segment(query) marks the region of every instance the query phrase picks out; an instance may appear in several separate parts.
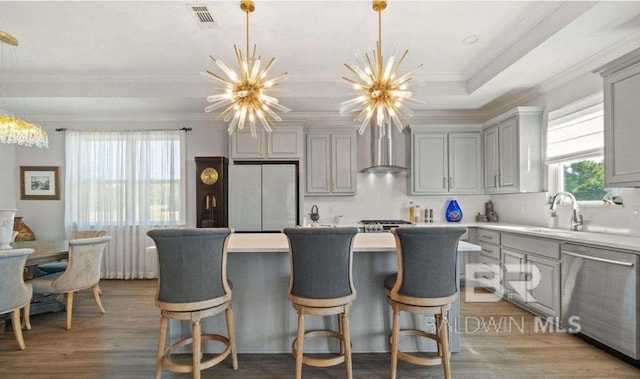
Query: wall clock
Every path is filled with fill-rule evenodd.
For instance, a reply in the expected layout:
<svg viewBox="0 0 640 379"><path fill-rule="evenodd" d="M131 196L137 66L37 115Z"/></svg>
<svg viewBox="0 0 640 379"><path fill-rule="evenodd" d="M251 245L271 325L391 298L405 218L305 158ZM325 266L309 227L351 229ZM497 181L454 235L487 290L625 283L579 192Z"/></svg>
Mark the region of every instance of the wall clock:
<svg viewBox="0 0 640 379"><path fill-rule="evenodd" d="M196 227L203 228L228 227L228 159L224 157L195 157L196 169Z"/></svg>
<svg viewBox="0 0 640 379"><path fill-rule="evenodd" d="M211 167L207 167L201 172L200 177L201 180L204 184L211 185L217 182L219 176L218 172L215 168Z"/></svg>

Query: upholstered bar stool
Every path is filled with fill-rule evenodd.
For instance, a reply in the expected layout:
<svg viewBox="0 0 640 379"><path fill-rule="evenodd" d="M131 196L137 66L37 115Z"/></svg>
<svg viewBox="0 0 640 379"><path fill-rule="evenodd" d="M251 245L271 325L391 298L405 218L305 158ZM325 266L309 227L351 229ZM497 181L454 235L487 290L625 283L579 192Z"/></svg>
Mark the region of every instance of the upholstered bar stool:
<svg viewBox="0 0 640 379"><path fill-rule="evenodd" d="M352 271L353 240L357 232L357 228L340 227L342 228L284 228L283 233L288 237L289 245L291 271L288 294L288 298L298 315L297 334L292 343L292 352L296 359L295 374L296 379L301 378L302 364L318 367L327 367L345 362L346 378L352 378L351 347L348 323L348 316L351 304L356 299L356 292L353 284ZM341 351L337 356L327 357L313 357L303 355L304 337L317 337L319 336L333 337L341 340ZM321 330L305 332L305 314L322 316L339 315L339 331Z"/></svg>
<svg viewBox="0 0 640 379"><path fill-rule="evenodd" d="M161 310L161 317L155 377L160 379L163 366L171 371L183 373L192 372L194 378L200 378L201 371L217 364L231 354L233 369L238 369L235 343L231 303L232 295L231 284L226 278L227 245L231 230L227 228L209 228L205 229L170 229L152 230L147 233L155 242L158 256L159 268L158 290L155 303ZM165 349L169 319L191 321L192 329L191 337L179 340ZM216 334L201 334L201 320L225 311L228 337ZM201 361L201 340L218 341L225 346L223 351ZM192 364L178 363L170 359L174 350L192 344Z"/></svg>
<svg viewBox="0 0 640 379"><path fill-rule="evenodd" d="M463 227L408 227L391 229L396 241L396 248L398 272L385 278L384 285L389 303L393 311L392 332L390 340L391 360L391 379L396 377L398 359L420 365L433 365L442 364L445 378L451 378L447 312L458 296L457 273L457 248L459 239L467 229ZM399 336L417 336L430 338L436 341L439 355L426 357L399 351ZM399 330L399 316L401 311L424 315L435 315L435 334L415 329Z"/></svg>

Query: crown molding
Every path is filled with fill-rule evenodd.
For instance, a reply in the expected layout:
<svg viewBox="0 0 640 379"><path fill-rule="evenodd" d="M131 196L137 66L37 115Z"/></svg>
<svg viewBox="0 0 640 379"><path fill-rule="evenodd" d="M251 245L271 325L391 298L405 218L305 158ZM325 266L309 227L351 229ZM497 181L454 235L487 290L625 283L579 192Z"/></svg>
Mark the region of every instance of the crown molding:
<svg viewBox="0 0 640 379"><path fill-rule="evenodd" d="M541 44L553 36L589 9L594 6L596 2L572 2L550 3L541 2L533 12L531 17L527 17L515 27L509 27L504 30L510 30L497 45L502 47L499 52L491 51L492 58L488 60L481 59L477 60L485 64L472 67L470 78L467 82L467 90L472 93L479 89Z"/></svg>
<svg viewBox="0 0 640 379"><path fill-rule="evenodd" d="M488 118L496 117L517 107L521 107L523 104L527 104L532 102L536 99L543 95L537 88L530 88L513 95L507 94L487 105L486 107L482 108L488 117L482 122L486 122Z"/></svg>
<svg viewBox="0 0 640 379"><path fill-rule="evenodd" d="M602 71L604 67L616 60L636 49L640 48L640 32L633 34L611 46L585 59L578 64L571 67L543 82L536 87L540 92L544 93L548 92L577 78L580 76L590 72L598 73Z"/></svg>
<svg viewBox="0 0 640 379"><path fill-rule="evenodd" d="M45 114L31 115L29 119L41 124L75 122L90 123L113 122L173 122L186 126L191 122L218 128L226 129L226 123L215 119L210 115L202 113L150 113L148 114ZM407 125L416 124L480 124L488 118L489 114L483 110L438 110L416 111L413 117L404 119ZM357 123L350 117L340 116L339 112L292 112L283 116L283 121L276 124L284 127L295 126L302 126L306 128L337 127L356 127Z"/></svg>
<svg viewBox="0 0 640 379"><path fill-rule="evenodd" d="M485 50L475 59L473 64L466 70L467 78L474 78L477 74L495 61L524 36L531 31L543 20L559 8L561 4L546 2L537 3L533 11L529 12L527 16L505 27L509 32L503 34L501 38L497 41L492 42L491 47Z"/></svg>

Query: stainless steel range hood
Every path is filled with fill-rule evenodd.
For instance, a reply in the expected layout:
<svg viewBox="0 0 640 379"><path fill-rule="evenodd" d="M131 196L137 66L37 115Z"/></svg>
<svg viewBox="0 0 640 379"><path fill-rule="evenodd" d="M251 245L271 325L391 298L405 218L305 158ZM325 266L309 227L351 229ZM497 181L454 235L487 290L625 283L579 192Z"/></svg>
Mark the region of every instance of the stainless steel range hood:
<svg viewBox="0 0 640 379"><path fill-rule="evenodd" d="M391 124L389 121L381 128L374 124L370 124L372 142L371 149L371 153L372 157L371 166L359 171L363 173L390 173L395 174L400 173L404 173L408 170L404 167L400 166L394 164L393 153L393 137Z"/></svg>

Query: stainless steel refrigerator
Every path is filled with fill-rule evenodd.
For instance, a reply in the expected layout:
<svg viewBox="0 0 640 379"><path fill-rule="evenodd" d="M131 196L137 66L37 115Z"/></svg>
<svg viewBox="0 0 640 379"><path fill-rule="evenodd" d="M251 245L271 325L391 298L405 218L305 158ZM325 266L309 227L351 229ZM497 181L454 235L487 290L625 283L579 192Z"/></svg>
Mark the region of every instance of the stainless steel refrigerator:
<svg viewBox="0 0 640 379"><path fill-rule="evenodd" d="M229 226L237 232L279 232L285 227L295 227L298 223L298 167L296 163L236 163L229 166Z"/></svg>

